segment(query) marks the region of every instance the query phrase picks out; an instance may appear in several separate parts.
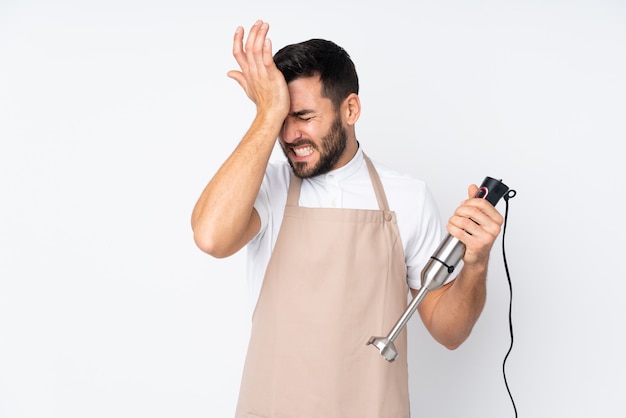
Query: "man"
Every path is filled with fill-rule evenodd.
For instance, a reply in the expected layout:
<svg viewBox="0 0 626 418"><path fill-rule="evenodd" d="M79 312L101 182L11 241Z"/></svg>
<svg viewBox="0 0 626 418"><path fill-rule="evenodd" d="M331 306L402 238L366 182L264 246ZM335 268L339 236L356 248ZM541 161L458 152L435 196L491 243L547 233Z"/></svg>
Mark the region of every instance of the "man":
<svg viewBox="0 0 626 418"><path fill-rule="evenodd" d="M385 335L406 308L409 286L415 295L421 270L443 238L435 202L423 183L373 162L360 149L354 129L361 111L356 70L347 52L330 41L315 39L283 48L273 57L267 22L257 21L251 28L244 46L244 29L238 28L234 37L233 55L242 70L229 72L256 105L256 115L248 131L203 191L192 214L195 243L204 251L216 257L227 257L248 246L250 286L256 304L236 417L400 418L410 416L406 355L389 364L374 349L365 345L371 335ZM446 229L466 245L463 268L455 279L426 295L419 307L420 317L434 339L453 350L468 337L484 306L489 253L502 225L502 217L485 199L469 199L463 202L450 219ZM277 137L289 163L268 162ZM400 353L406 353L406 331L395 341ZM477 186L469 187L469 196L474 196Z"/></svg>

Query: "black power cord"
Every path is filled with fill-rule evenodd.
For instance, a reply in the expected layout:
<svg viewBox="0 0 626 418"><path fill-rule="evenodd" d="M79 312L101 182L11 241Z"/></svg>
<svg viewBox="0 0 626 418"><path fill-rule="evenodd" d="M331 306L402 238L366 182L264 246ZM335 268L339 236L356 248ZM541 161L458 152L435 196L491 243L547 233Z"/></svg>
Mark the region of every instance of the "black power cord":
<svg viewBox="0 0 626 418"><path fill-rule="evenodd" d="M510 338L510 346L504 358L502 368L505 385L509 396L510 397L516 418L518 417L518 414L516 406L508 384L506 373L506 363L513 347L514 339L512 317L512 304L513 294L512 283L509 271L505 248L505 237L508 220L509 204L509 199L514 198L517 192L514 190L510 190L504 197L506 204L504 223L502 238L502 250L503 258L509 289L510 298L509 301L509 310L508 314Z"/></svg>

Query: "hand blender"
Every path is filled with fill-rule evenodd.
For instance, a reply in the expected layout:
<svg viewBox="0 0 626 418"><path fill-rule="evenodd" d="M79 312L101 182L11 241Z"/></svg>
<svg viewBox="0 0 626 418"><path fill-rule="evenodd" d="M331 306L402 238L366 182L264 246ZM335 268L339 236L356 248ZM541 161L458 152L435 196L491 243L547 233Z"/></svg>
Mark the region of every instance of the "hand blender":
<svg viewBox="0 0 626 418"><path fill-rule="evenodd" d="M367 344L371 344L378 348L381 354L387 361L392 362L397 358L398 354L394 342L401 331L414 313L417 307L427 293L442 286L461 260L465 251L465 245L452 235L448 234L431 257L421 272L421 287L418 293L412 300L405 311L386 337L371 337ZM487 199L494 207L509 189L506 185L500 181L487 176L474 197Z"/></svg>

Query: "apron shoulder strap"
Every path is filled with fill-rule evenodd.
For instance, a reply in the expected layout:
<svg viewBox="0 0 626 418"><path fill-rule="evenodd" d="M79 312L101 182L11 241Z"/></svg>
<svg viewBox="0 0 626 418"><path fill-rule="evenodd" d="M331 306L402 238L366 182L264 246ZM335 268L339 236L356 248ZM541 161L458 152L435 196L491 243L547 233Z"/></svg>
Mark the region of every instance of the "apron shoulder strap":
<svg viewBox="0 0 626 418"><path fill-rule="evenodd" d="M378 174L373 164L368 156L364 154L364 158L368 169L373 186L380 210L389 211L389 207L385 192L382 183Z"/></svg>
<svg viewBox="0 0 626 418"><path fill-rule="evenodd" d="M298 178L292 171L291 175L288 193L286 205L288 206L298 206L302 180L299 176Z"/></svg>

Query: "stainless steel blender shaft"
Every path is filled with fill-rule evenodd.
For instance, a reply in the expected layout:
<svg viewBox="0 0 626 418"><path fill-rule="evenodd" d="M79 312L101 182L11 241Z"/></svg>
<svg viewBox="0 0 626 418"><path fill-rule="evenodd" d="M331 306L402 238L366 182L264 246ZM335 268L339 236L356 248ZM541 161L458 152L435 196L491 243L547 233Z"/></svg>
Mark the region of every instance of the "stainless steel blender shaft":
<svg viewBox="0 0 626 418"><path fill-rule="evenodd" d="M382 356L390 362L394 362L398 355L394 342L402 330L410 319L428 291L433 290L444 284L446 280L454 270L464 255L465 249L465 245L457 239L449 234L440 245L424 268L421 273L421 282L422 286L399 319L386 337L371 337L366 345L373 345L378 348Z"/></svg>
<svg viewBox="0 0 626 418"><path fill-rule="evenodd" d="M378 348L381 354L387 361L392 362L397 358L398 353L394 343L395 340L409 320L415 311L420 302L429 290L428 288L422 287L413 299L405 311L389 333L387 337L371 337L367 344L367 346L371 344Z"/></svg>

